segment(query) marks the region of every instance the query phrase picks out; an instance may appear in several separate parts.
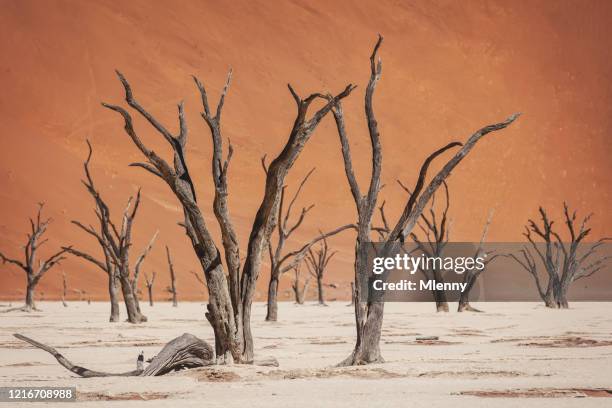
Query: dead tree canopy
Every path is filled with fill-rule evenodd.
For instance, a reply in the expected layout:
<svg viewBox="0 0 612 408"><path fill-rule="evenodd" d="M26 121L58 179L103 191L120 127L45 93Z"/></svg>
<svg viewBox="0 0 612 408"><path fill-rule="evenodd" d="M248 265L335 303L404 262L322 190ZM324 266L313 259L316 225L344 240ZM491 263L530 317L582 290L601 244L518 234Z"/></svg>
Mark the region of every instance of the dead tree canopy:
<svg viewBox="0 0 612 408"><path fill-rule="evenodd" d="M368 301L367 296L363 291L370 277L367 265L367 247L372 239L372 217L375 210L381 184L382 154L378 125L373 106L373 98L376 86L382 76L382 63L377 54L382 43L380 35L370 58L370 76L365 94L365 112L372 152L372 167L367 192L362 193L354 172L348 137L341 100L335 103L332 110L338 131L346 176L357 211L357 236L355 250L355 313L357 337L353 352L341 365L365 364L383 361L379 347L385 303L378 301ZM389 253L391 246L398 242L404 242L405 237L410 234L432 196L440 185L445 181L458 164L467 156L479 140L489 133L503 129L513 123L519 115L515 114L502 122L483 127L470 136L465 143L452 142L432 153L422 164L417 181L401 215L386 237L384 253ZM460 148L453 157L447 161L429 183L426 182L428 167L433 160L455 146Z"/></svg>
<svg viewBox="0 0 612 408"><path fill-rule="evenodd" d="M323 94L315 93L302 99L290 85L289 90L296 104L296 116L284 147L267 169L263 198L254 219L247 247L247 255L242 266L239 254L239 244L231 218L227 200L229 192L227 178L233 148L230 142L225 156L223 149L223 140L221 128L221 117L232 74L230 70L216 108L212 110L205 87L198 79L194 78L201 97L203 109L201 116L209 127L212 139L213 149L211 164L215 196L212 204L216 219L220 227L227 271L227 278L221 258L221 253L209 230L194 188L185 153L188 133L183 104L178 104L178 132L173 134L138 102L127 79L121 73L117 73L125 91L125 98L127 105L144 118L168 143L174 155L173 165L169 163L144 144L134 127L131 114L124 108L116 105L102 104L107 108L118 113L122 116L126 133L145 158L145 162L133 164L162 179L169 187L183 207L186 231L201 265L209 292L209 297L206 316L214 330L215 338L215 351L219 361L253 362L253 341L250 323L251 309L256 283L260 273L262 256L268 244L270 235L277 223L278 206L285 178L317 126L337 102L349 95L354 87L350 85L329 100ZM309 114L312 103L322 98L325 104L313 114Z"/></svg>
<svg viewBox="0 0 612 408"><path fill-rule="evenodd" d="M96 187L89 166L93 152L91 145L87 140L88 156L84 163L85 178L82 182L95 204L94 212L98 221L98 229L75 220L72 223L96 239L100 246L104 257L104 262L83 251L67 248L67 251L94 264L107 273L109 280L109 293L111 301L111 314L110 321L118 321L119 317L117 289L117 282L119 282L130 323L139 323L148 320L140 312L135 287L141 265L149 252L157 235L157 231L151 240L137 259L133 275L129 268L130 250L133 246L132 228L140 205L141 193L139 188L135 198L130 196L123 212L121 223L119 227L113 222L109 208Z"/></svg>
<svg viewBox="0 0 612 408"><path fill-rule="evenodd" d="M541 225L530 218L523 234L529 242L529 246L524 247L518 254L509 255L533 277L539 294L547 307L565 309L569 308L567 296L570 286L574 281L591 276L600 270L608 266L606 262L611 256L597 256L598 251L605 242L611 238L602 238L593 243L588 244L583 241L592 231L588 224L593 214L586 215L578 225L576 211L571 211L566 203L563 203L564 211L564 221L570 240L563 240L561 236L553 227L554 221L549 218L546 211L543 207L539 207ZM545 284L538 272L538 260L543 265L548 279ZM535 242L539 238L544 242Z"/></svg>
<svg viewBox="0 0 612 408"><path fill-rule="evenodd" d="M330 251L328 246L327 239L324 238L318 249L314 251L310 247L306 256L306 264L310 275L316 279L317 285L318 303L325 306L323 281L324 275L329 262L338 251Z"/></svg>
<svg viewBox="0 0 612 408"><path fill-rule="evenodd" d="M8 257L0 251L0 257L4 264L8 263L16 266L23 270L26 276L26 294L25 307L8 310L20 310L29 311L36 310L34 295L35 295L35 288L46 273L65 259L64 255L70 248L63 248L56 252L46 259L39 259L39 248L49 240L43 238L52 220L51 218L43 219L42 214L44 203L40 202L38 206L37 214L35 218L30 218L30 231L27 235L27 241L24 247L24 261Z"/></svg>
<svg viewBox="0 0 612 408"><path fill-rule="evenodd" d="M450 205L450 197L447 183L443 181L445 204L440 214L437 213L436 207L435 192L430 201L429 215L425 211L421 215L422 222L417 221L417 225L426 239L420 239L415 232L411 232L410 236L415 243L418 250L430 258L438 258L443 257L444 250L449 241L450 233L450 222L448 218L448 212ZM446 292L443 290L434 289L432 292L436 307L437 312L448 312L449 309ZM427 280L437 282L444 284L444 277L442 268L435 267L431 269L420 269ZM399 184L411 195L411 191L398 181Z"/></svg>

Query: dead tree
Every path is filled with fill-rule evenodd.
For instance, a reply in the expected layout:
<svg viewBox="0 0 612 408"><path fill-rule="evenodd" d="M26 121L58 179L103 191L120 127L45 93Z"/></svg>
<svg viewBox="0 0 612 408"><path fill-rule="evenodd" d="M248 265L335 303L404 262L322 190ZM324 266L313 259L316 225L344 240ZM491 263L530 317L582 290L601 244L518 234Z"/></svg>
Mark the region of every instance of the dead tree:
<svg viewBox="0 0 612 408"><path fill-rule="evenodd" d="M373 107L373 97L376 86L381 77L382 65L380 60L376 61L377 52L383 40L380 36L370 57L370 77L365 94L365 111L372 151L372 170L367 194L362 194L354 173L348 138L346 130L341 101L336 101L332 110L337 127L343 156L345 172L356 207L358 216L355 252L355 312L357 337L353 353L339 365L352 365L373 363L384 361L380 352L380 340L385 303L377 299L369 299L366 290L370 276L367 263L367 249L371 242L372 218L376 205L380 188L380 178L382 166L382 153L378 126ZM515 114L503 122L487 126L477 131L463 144L456 142L450 143L431 154L422 165L417 182L399 219L386 238L384 253L389 253L397 242L403 243L414 227L431 197L440 185L483 136L491 132L506 128L519 116ZM461 146L460 150L448 161L425 187L425 181L429 164L439 155L456 146Z"/></svg>
<svg viewBox="0 0 612 408"><path fill-rule="evenodd" d="M355 229L354 225L350 224L340 227L326 233L322 233L297 250L286 253L282 253L286 243L292 233L298 229L304 220L307 214L314 206L303 207L299 216L293 225L289 225L292 209L300 193L308 179L314 170L314 167L302 180L287 207L286 212L284 212L284 207L286 186L282 188L278 211L277 236L276 247L273 249L272 235L268 246L271 268L270 279L268 287L267 310L266 321L277 321L278 315L278 288L280 279L283 274L294 269L295 265L301 262L307 254L309 249L318 242L345 230L350 229ZM263 169L267 172L265 156L262 160Z"/></svg>
<svg viewBox="0 0 612 408"><path fill-rule="evenodd" d="M587 225L593 213L584 217L578 228L576 221L577 216L576 211L570 212L568 205L564 202L564 222L569 234L569 241L564 242L559 234L553 228L554 221L550 220L544 208L539 207L542 226L538 224L530 218L523 234L529 242L530 247L525 247L520 251L520 255L511 254L510 256L534 278L539 294L547 307L565 309L569 308L567 296L570 286L574 281L591 276L608 265L605 263L611 256L603 256L593 260L601 246L611 238L602 238L592 244L584 244L584 240L589 234L591 230ZM542 264L549 278L545 286L541 280L537 265L536 256ZM536 242L532 233L544 241L540 244Z"/></svg>
<svg viewBox="0 0 612 408"><path fill-rule="evenodd" d="M149 278L148 274L145 273L145 282L147 289L148 293L149 303L150 306L154 306L153 297L153 287L156 275L156 272L153 272L151 278Z"/></svg>
<svg viewBox="0 0 612 408"><path fill-rule="evenodd" d="M300 264L296 264L292 268L294 272L294 279L292 283L292 289L294 293L295 302L298 304L304 304L305 299L305 295L307 294L310 281L310 277L306 277L304 283L301 282L301 269Z"/></svg>
<svg viewBox="0 0 612 408"><path fill-rule="evenodd" d="M443 181L446 203L439 218L436 216L435 201L435 192L432 196L430 204L429 215L424 212L420 215L423 223L417 221L417 224L427 239L426 243L422 240L412 231L410 235L418 250L424 254L429 258L441 258L450 236L450 223L447 217L450 204L449 193L447 183ZM446 293L444 290L433 289L432 292L437 312L449 312L449 308ZM428 281L432 280L444 284L444 279L442 266L438 267L434 265L434 267L427 269L420 268L420 270ZM410 190L405 187L402 183L398 181L401 186L410 194Z"/></svg>
<svg viewBox="0 0 612 408"><path fill-rule="evenodd" d="M112 220L109 208L96 187L89 168L93 150L88 140L88 155L84 165L85 178L82 182L93 199L95 204L95 213L98 220L98 229L74 220L72 223L96 239L100 246L104 257L104 261L82 251L67 247L63 249L96 265L108 275L109 282L108 286L111 305L111 311L110 322L119 321L118 292L118 286L120 286L130 323L139 323L148 320L140 312L136 297L136 293L132 283L129 262L129 253L132 246L132 228L140 202L140 188L137 193L136 198L130 197L123 213L122 222L119 229ZM134 275L137 275L141 265L149 251L156 236L157 231L153 238L137 260Z"/></svg>
<svg viewBox="0 0 612 408"><path fill-rule="evenodd" d="M131 114L123 107L106 104L102 105L122 115L126 133L145 158L146 162L133 164L162 179L170 188L184 209L186 232L202 267L208 288L209 296L206 316L212 327L215 335L215 351L219 362L231 360L244 363L253 362L253 341L250 323L252 301L255 291L255 286L260 273L262 256L267 247L272 230L276 227L279 202L285 178L318 124L337 102L350 94L353 89L351 84L308 118L310 105L317 99L327 99L322 94L314 93L302 100L291 86L288 86L297 106L297 114L285 146L267 169L264 196L255 217L249 238L245 263L241 265L238 240L231 219L227 201L228 193L227 173L233 150L230 142L226 158L224 158L221 127L221 115L231 78L231 69L216 108L212 113L204 85L194 77L201 96L203 108L202 116L209 128L212 136L213 152L211 163L215 192L213 208L216 219L220 227L227 271L226 276L217 244L212 237L203 215L188 168L185 153L187 138L187 126L182 102L178 106L179 131L176 137L137 101L127 80L121 73L116 72L124 88L126 103L151 124L169 144L174 154L174 161L172 165L144 144L134 128Z"/></svg>
<svg viewBox="0 0 612 408"><path fill-rule="evenodd" d="M34 297L36 287L44 275L53 267L65 259L64 255L67 249L63 248L45 260L39 258L38 249L48 241L43 237L52 221L51 217L47 219L42 219L42 212L44 205L41 201L38 205L37 215L34 219L30 218L30 224L31 230L27 235L27 241L24 247L24 259L23 261L5 256L1 251L0 256L2 260L3 264L10 263L20 268L25 272L26 278L26 289L25 306L19 308L6 310L6 311L17 310L21 310L29 312L36 309Z"/></svg>
<svg viewBox="0 0 612 408"><path fill-rule="evenodd" d="M350 304L346 306L354 306L355 302L355 286L354 282L350 282L351 300Z"/></svg>
<svg viewBox="0 0 612 408"><path fill-rule="evenodd" d="M311 247L309 249L306 258L306 264L310 275L316 279L317 287L318 301L320 305L325 305L324 297L323 280L326 268L330 260L338 251L329 252L329 248L326 239L323 239L319 249L313 252Z"/></svg>
<svg viewBox="0 0 612 408"><path fill-rule="evenodd" d="M132 276L131 283L132 290L134 294L134 298L138 312L141 313L140 309L139 300L139 292L138 283L140 272L140 270L145 259L151 250L156 239L158 235L158 231L156 231L149 243L144 249L138 258L136 262Z"/></svg>
<svg viewBox="0 0 612 408"><path fill-rule="evenodd" d="M168 265L171 281L171 285L166 288L166 291L172 295L172 307L178 307L177 297L176 278L170 251L168 246L166 246L167 259Z"/></svg>
<svg viewBox="0 0 612 408"><path fill-rule="evenodd" d="M90 370L76 365L67 359L54 348L27 337L20 334L14 334L15 337L49 353L64 367L70 371L82 377L88 378L116 376L160 376L177 370L207 366L213 364L214 356L212 348L204 341L186 332L185 334L168 342L156 356L152 358L150 364L145 368L138 368L132 371L121 373L110 373Z"/></svg>
<svg viewBox="0 0 612 408"><path fill-rule="evenodd" d="M291 269L291 265L287 265L284 269L283 264L291 258L283 256L283 250L286 242L292 233L298 229L304 220L307 214L314 206L303 207L299 216L293 225L289 225L292 208L309 177L314 171L314 167L302 180L289 203L284 214L283 213L284 209L286 186L282 187L278 210L279 212L277 226L277 239L276 246L273 250L272 235L268 247L270 262L270 279L268 287L267 308L266 321L277 321L278 313L278 291L279 281L282 273ZM262 165L267 175L267 169L264 156L262 159Z"/></svg>
<svg viewBox="0 0 612 408"><path fill-rule="evenodd" d="M489 227L491 223L493 215L493 211L491 210L487 218L480 241L479 245L474 255L474 259L479 258L483 259L484 267L481 269L473 268L466 271L463 277L463 282L465 285L465 289L461 292L458 304L458 312L468 311L473 312L481 312L481 310L475 308L470 305L469 300L470 292L474 286L478 278L486 269L489 263L493 261L498 255L491 252L486 252L484 246Z"/></svg>
<svg viewBox="0 0 612 408"><path fill-rule="evenodd" d="M61 298L62 304L65 308L66 307L68 306L66 302L67 292L67 282L66 275L64 271L62 271L62 296Z"/></svg>

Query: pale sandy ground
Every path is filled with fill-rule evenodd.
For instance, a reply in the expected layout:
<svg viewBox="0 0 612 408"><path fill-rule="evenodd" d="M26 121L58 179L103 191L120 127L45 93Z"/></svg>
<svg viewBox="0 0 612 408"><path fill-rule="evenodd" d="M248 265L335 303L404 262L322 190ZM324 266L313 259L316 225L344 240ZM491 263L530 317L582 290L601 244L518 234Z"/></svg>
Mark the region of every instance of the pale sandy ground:
<svg viewBox="0 0 612 408"><path fill-rule="evenodd" d="M463 391L550 388L612 388L612 346L537 347L520 344L532 342L544 344L573 337L603 341L612 341L611 303L574 303L569 311L552 311L534 303L490 303L481 305L486 314L435 314L431 304L401 303L387 304L381 348L387 363L365 367L338 369L332 367L350 353L354 341L353 310L341 301L328 306L280 304L280 323L263 322L265 308L263 304L254 305L253 326L258 356L275 356L281 365L277 368L245 366L220 367L185 371L161 377L84 379L77 377L57 364L52 356L17 340L10 335L19 332L56 347L75 363L92 369L118 372L133 369L138 352L143 349L147 357L153 356L166 342L187 331L212 342L212 331L203 318L203 304L182 302L177 309L166 303L142 306L150 321L140 326L107 323L108 307L107 303L70 303L66 309L59 302L39 303L42 312L0 314L0 385L59 386L76 386L83 398L146 398L150 400L107 400L79 401L76 406L158 407L320 407L398 406L423 407L596 407L611 406L612 399L588 397L538 398L484 398L457 394ZM437 335L444 344L429 345L414 343L416 335ZM32 407L29 403L3 405Z"/></svg>

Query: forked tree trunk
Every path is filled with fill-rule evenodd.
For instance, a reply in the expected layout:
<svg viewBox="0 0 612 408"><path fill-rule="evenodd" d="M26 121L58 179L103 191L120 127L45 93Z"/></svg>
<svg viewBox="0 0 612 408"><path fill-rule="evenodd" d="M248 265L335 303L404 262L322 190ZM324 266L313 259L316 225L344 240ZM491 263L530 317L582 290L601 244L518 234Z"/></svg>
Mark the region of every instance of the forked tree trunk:
<svg viewBox="0 0 612 408"><path fill-rule="evenodd" d="M148 286L147 288L148 290L149 304L150 306L154 306L152 290L153 287L152 286Z"/></svg>
<svg viewBox="0 0 612 408"><path fill-rule="evenodd" d="M334 105L333 113L340 140L345 172L356 207L358 216L358 231L355 249L355 312L357 337L353 353L339 365L354 365L374 363L383 361L380 351L380 340L384 310L384 298L368 299L369 278L371 274L367 261L367 247L371 241L372 219L380 189L380 180L382 164L382 151L378 127L373 108L373 97L376 84L380 80L382 71L382 61L375 56L382 42L382 37L380 36L370 57L370 77L365 94L365 109L372 151L372 169L367 194L362 194L353 169L352 159L340 100ZM388 232L383 253L390 253L391 246L399 242L403 243L405 239L411 232L423 213L425 207L437 189L483 136L491 132L505 128L513 122L519 115L514 115L503 122L487 126L479 130L470 137L465 144L453 142L434 152L427 158L421 167L418 180L393 230ZM460 150L442 167L426 186L425 181L429 164L438 156L455 146L462 146Z"/></svg>
<svg viewBox="0 0 612 408"><path fill-rule="evenodd" d="M131 283L128 276L127 277L124 273L120 273L119 280L123 297L127 312L128 318L129 323L137 323L146 322L147 320L146 316L142 315L139 310L138 306Z"/></svg>
<svg viewBox="0 0 612 408"><path fill-rule="evenodd" d="M213 152L212 169L215 192L213 209L220 228L228 271L227 278L222 264L220 252L206 224L185 159L185 150L187 139L187 126L182 102L178 107L179 129L178 136L171 133L135 100L130 84L121 73L116 72L124 88L126 102L150 123L170 144L173 150L174 161L171 165L144 144L134 129L131 115L123 107L102 103L105 107L118 113L123 117L126 133L146 158L146 163L134 163L133 165L143 168L166 182L182 205L185 217L185 227L205 275L209 294L206 316L215 333L215 348L219 362L231 360L242 363L253 362L254 352L253 338L250 323L252 302L261 266L262 256L268 245L272 230L276 227L279 201L285 178L318 124L337 102L350 94L354 87L350 85L326 103L309 118L309 107L318 98L326 98L322 93L315 93L302 100L290 85L289 89L297 105L297 115L284 148L267 169L264 196L254 219L248 241L246 257L241 274L239 248L227 204L227 172L233 149L230 144L227 158L223 158L222 139L220 124L221 114L231 78L231 69L216 109L216 114L212 114L204 86L194 77L201 94L204 111L202 116L210 128L213 140Z"/></svg>

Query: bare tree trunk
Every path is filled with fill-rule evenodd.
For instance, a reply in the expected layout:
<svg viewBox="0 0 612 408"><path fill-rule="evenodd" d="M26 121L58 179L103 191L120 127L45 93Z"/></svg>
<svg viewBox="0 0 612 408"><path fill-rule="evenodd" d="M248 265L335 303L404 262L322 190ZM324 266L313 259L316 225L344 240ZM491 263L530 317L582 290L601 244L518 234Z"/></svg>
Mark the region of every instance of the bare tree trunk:
<svg viewBox="0 0 612 408"><path fill-rule="evenodd" d="M62 272L62 296L61 298L62 304L65 308L66 307L68 306L66 302L67 290L67 283L66 276L65 272Z"/></svg>
<svg viewBox="0 0 612 408"><path fill-rule="evenodd" d="M267 310L266 321L277 321L278 315L278 301L277 301L279 281L278 277L272 277L270 280L268 289Z"/></svg>
<svg viewBox="0 0 612 408"><path fill-rule="evenodd" d="M166 246L167 259L168 263L171 280L171 285L169 289L169 291L172 295L172 306L174 307L178 307L177 296L176 279L172 260L168 246Z"/></svg>
<svg viewBox="0 0 612 408"><path fill-rule="evenodd" d="M461 292L459 301L458 306L458 312L470 311L473 312L481 312L481 311L471 306L469 302L469 296L470 292L474 285L477 279L478 275L472 271L468 271L464 277L464 282L466 285L463 292Z"/></svg>
<svg viewBox="0 0 612 408"><path fill-rule="evenodd" d="M118 296L118 283L116 278L111 274L109 277L108 284L109 296L111 307L111 311L109 321L112 322L119 322L120 318L120 310Z"/></svg>
<svg viewBox="0 0 612 408"><path fill-rule="evenodd" d="M292 286L293 292L294 290L295 302L298 304L304 304L306 294L308 290L310 280L310 276L306 279L303 285L301 283L301 277L300 266L298 263L294 268L295 277Z"/></svg>
<svg viewBox="0 0 612 408"><path fill-rule="evenodd" d="M480 274L484 273L487 266L491 262L499 255L485 252L484 246L488 232L493 216L493 210L491 209L488 214L487 219L484 226L479 245L475 253L474 258L486 258L484 261L484 265L482 269L478 269L474 268L467 271L464 275L463 283L465 284L465 288L461 293L458 306L458 312L468 311L473 312L483 312L471 306L469 302L469 295L477 280Z"/></svg>
<svg viewBox="0 0 612 408"><path fill-rule="evenodd" d="M119 273L119 280L124 301L128 317L128 321L131 323L137 323L146 322L147 320L146 316L142 315L139 310L138 306L131 283L128 276L124 273Z"/></svg>
<svg viewBox="0 0 612 408"><path fill-rule="evenodd" d="M446 292L443 290L434 290L434 298L436 305L436 312L449 312L449 308L447 300ZM438 282L444 284L444 279L442 275L438 269L434 269L434 278L438 284Z"/></svg>
<svg viewBox="0 0 612 408"><path fill-rule="evenodd" d="M145 274L145 283L148 291L149 301L149 305L152 306L154 305L153 298L153 293L152 291L156 276L156 272L153 272L152 276L153 277L149 278L148 274Z"/></svg>
<svg viewBox="0 0 612 408"><path fill-rule="evenodd" d="M318 303L321 305L325 305L324 296L324 290L323 286L322 277L320 276L317 277L318 298Z"/></svg>
<svg viewBox="0 0 612 408"><path fill-rule="evenodd" d="M34 297L36 283L32 282L28 282L26 292L25 305L25 309L28 311L36 310L35 302Z"/></svg>

